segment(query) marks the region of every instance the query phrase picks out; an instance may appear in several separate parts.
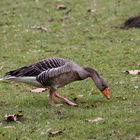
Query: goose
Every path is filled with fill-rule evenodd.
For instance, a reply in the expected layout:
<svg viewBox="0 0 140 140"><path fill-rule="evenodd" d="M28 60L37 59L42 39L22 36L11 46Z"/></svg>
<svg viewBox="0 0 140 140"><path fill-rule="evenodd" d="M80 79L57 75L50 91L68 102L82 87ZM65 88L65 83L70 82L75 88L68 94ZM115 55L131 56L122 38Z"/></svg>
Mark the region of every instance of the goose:
<svg viewBox="0 0 140 140"><path fill-rule="evenodd" d="M48 58L50 59L45 59L33 64L28 66L24 66L19 68L15 70L10 71L6 73L5 74L1 79L0 77L0 81L4 81L7 80L12 81L21 82L32 85L38 88L45 88L49 89L49 96L48 103L53 106L54 104L55 106L54 97L60 98L58 99L62 100L65 103L71 106L77 106L77 104L62 96L57 92L57 89L66 85L72 82L77 81L83 80L89 77L92 79L96 86L102 93L107 99L110 99L110 94L108 86L105 80L99 75L95 69L88 67L82 67L74 62L70 60L62 58Z"/></svg>

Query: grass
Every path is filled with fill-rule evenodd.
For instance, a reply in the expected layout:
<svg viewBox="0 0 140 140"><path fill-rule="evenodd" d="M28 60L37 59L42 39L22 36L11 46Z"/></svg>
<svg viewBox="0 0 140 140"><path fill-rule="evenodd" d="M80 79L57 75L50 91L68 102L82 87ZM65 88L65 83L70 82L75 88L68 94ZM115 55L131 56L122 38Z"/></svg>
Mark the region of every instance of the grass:
<svg viewBox="0 0 140 140"><path fill-rule="evenodd" d="M64 88L59 89L60 93L72 100L80 94L84 95L83 97L76 100L76 101L79 106L75 108L67 106L55 107L50 107L47 102L48 94L42 94L38 95L30 92L31 87L26 85L12 82L10 83L0 83L0 139L5 140L40 140L60 140L87 140L95 139L98 140L136 140L140 139L140 103L139 101L140 97L139 90L140 80L132 81L133 78L139 76L133 76L125 74L123 71L131 69L139 69L140 40L139 36L140 30L138 29L122 30L116 27L123 23L128 17L138 15L140 0L124 0L120 1L112 0L98 0L95 5L89 0L72 1L66 0L23 0L19 1L5 0L0 2L0 75L2 75L6 72L21 66L30 64L42 59L53 57L61 57L71 59L84 66L90 66L94 68L108 81L112 97L109 101L105 100L98 90L95 87L91 80L88 79L80 82L76 82L69 85ZM5 114L13 114L18 112L22 110L23 118L20 123L8 123L4 121ZM52 131L63 130L62 134L51 136L47 133L50 127ZM36 25L43 26L47 26L48 31L46 32L31 28ZM98 118L96 117L102 117L104 120L98 123L90 123L85 120ZM64 10L56 10L56 4L63 4L68 8ZM95 10L95 12L87 12L89 8ZM10 125L15 128L4 128Z"/></svg>

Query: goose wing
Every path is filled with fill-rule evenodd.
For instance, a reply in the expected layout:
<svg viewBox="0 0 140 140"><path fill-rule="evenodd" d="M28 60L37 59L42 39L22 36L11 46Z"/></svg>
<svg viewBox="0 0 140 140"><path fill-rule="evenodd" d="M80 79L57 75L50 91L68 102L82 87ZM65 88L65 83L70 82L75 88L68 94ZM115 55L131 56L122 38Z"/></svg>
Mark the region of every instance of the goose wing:
<svg viewBox="0 0 140 140"><path fill-rule="evenodd" d="M46 71L50 69L57 68L63 66L68 60L61 58L53 58L49 59L43 60L31 65L22 67L18 69L11 71L8 72L4 75L7 76L14 76L18 77L31 76L37 76L44 71Z"/></svg>
<svg viewBox="0 0 140 140"><path fill-rule="evenodd" d="M48 85L49 82L49 84L54 83L54 84L59 83L63 82L64 83L66 82L65 80L69 81L67 82L76 80L82 79L79 76L78 72L76 72L78 71L74 69L75 65L73 62L69 61L67 62L62 66L44 71L37 76L37 81L39 82L43 85ZM55 83L54 82L55 80Z"/></svg>

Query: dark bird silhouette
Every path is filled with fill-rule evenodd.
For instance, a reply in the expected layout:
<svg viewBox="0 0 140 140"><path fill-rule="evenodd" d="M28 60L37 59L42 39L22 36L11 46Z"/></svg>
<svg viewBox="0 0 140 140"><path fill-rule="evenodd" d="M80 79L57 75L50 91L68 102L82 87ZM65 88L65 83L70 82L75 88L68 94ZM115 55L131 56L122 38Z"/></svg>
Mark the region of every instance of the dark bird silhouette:
<svg viewBox="0 0 140 140"><path fill-rule="evenodd" d="M136 17L131 17L126 20L121 26L120 28L124 29L135 28L140 28L140 16L134 16Z"/></svg>

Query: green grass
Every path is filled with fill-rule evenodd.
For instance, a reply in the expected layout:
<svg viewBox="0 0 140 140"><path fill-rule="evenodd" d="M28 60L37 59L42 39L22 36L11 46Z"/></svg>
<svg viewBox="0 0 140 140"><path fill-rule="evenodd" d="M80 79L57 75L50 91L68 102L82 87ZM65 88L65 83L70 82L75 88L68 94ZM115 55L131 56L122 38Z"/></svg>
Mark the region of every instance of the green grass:
<svg viewBox="0 0 140 140"><path fill-rule="evenodd" d="M125 74L123 71L131 69L139 69L140 39L140 30L138 29L122 30L116 27L123 23L128 17L138 15L140 2L137 0L124 0L120 1L112 0L97 0L95 5L89 0L82 0L78 1L72 0L14 0L4 0L0 2L0 74L1 76L6 72L21 66L30 64L42 59L53 57L61 57L71 59L84 66L90 66L96 69L108 82L112 97L108 102L95 87L91 80L88 79L83 81L73 83L63 88L59 89L60 93L72 100L80 94L84 95L83 97L77 100L78 107L75 108L67 106L55 107L50 107L47 102L48 94L42 94L38 95L30 92L31 87L27 85L12 82L10 83L0 83L0 140L40 140L89 140L93 139L100 140L136 140L140 139L140 96L139 92L140 85L140 81L132 81L132 77L140 77ZM8 123L4 121L5 114L13 114L18 112L22 110L23 118L20 123ZM57 130L63 130L62 134L52 137L47 133L50 128L54 131ZM31 28L36 25L40 25L47 26L48 30L46 33L36 29ZM101 116L104 120L96 124L87 122L88 119L94 119ZM56 4L63 4L68 8L65 10L56 10ZM96 9L96 12L87 12L88 9ZM14 126L14 128L4 128L10 125ZM66 14L69 9L72 11ZM134 88L138 85L138 89Z"/></svg>

